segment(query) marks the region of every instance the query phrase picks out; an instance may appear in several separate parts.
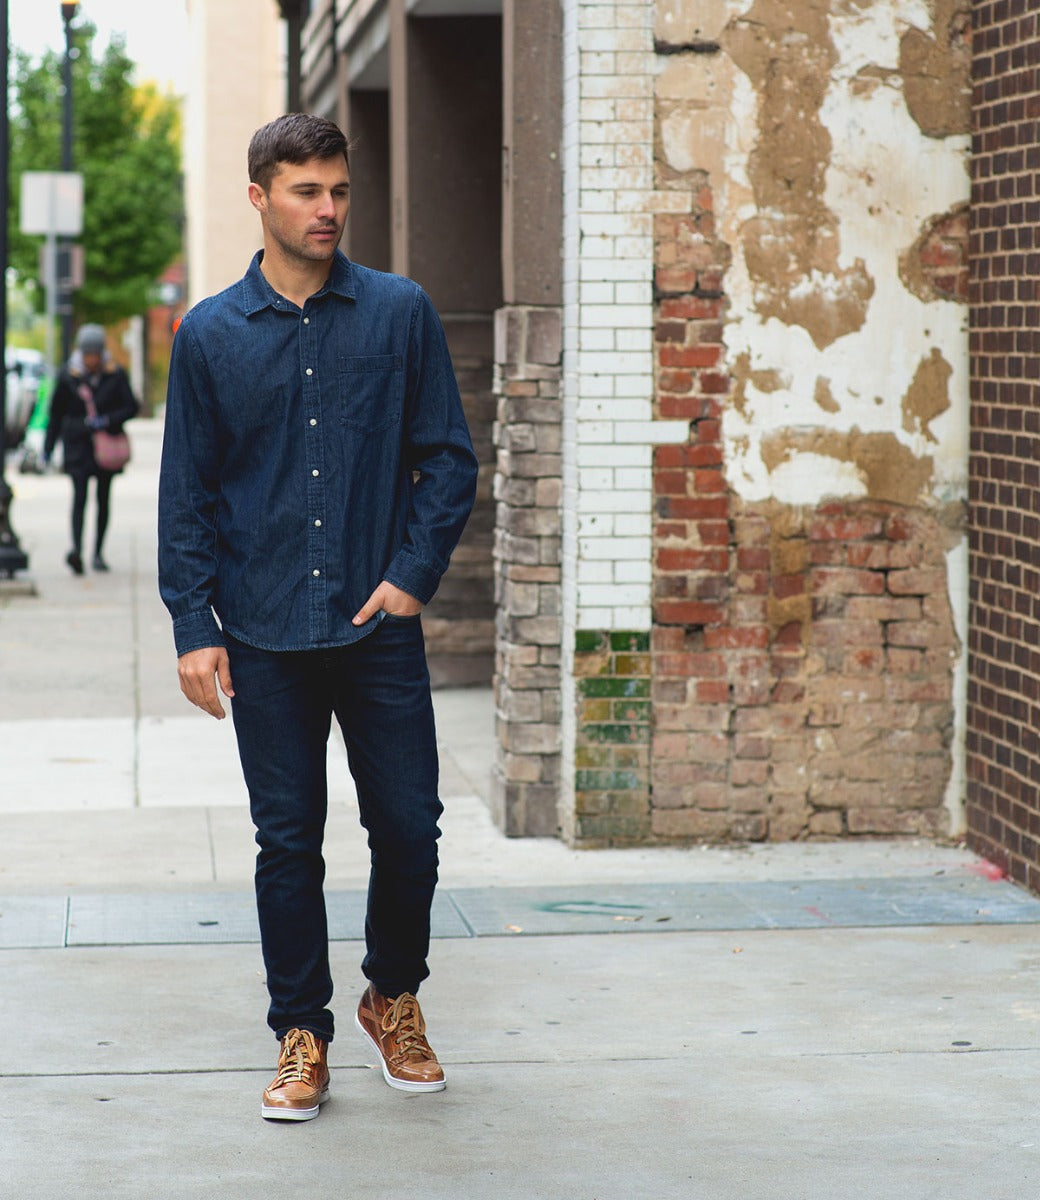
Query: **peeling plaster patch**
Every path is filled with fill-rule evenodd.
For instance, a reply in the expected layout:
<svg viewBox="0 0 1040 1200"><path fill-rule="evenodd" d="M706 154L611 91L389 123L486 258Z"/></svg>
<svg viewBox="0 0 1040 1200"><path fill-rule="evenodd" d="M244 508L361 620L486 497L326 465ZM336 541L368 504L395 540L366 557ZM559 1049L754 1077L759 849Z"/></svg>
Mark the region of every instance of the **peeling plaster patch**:
<svg viewBox="0 0 1040 1200"><path fill-rule="evenodd" d="M929 218L911 247L899 256L899 277L907 290L920 299L927 301L942 299L967 303L969 205L965 202L955 206L949 211Z"/></svg>
<svg viewBox="0 0 1040 1200"><path fill-rule="evenodd" d="M937 347L933 347L928 358L922 360L902 401L903 429L911 433L921 433L929 441L937 444L938 440L930 428L930 422L950 408L949 383L953 370Z"/></svg>
<svg viewBox="0 0 1040 1200"><path fill-rule="evenodd" d="M875 285L861 258L846 268L839 265L840 242L837 216L824 203L826 172L834 143L819 116L837 59L825 4L800 4L793 0L756 0L750 10L727 25L721 43L754 86L757 94L757 140L749 156L748 172L758 211L741 229L744 259L754 290L755 306L763 319L774 318L806 329L819 350L862 326Z"/></svg>
<svg viewBox="0 0 1040 1200"><path fill-rule="evenodd" d="M863 475L856 463L843 461L823 451L818 453L812 445L807 449L788 445L780 456L766 463L771 494L783 496L786 503L811 507L831 498L865 497L868 490ZM816 431L811 435L805 431L806 444L810 443ZM764 458L769 452L769 447L763 444L762 451Z"/></svg>
<svg viewBox="0 0 1040 1200"><path fill-rule="evenodd" d="M818 377L815 384L814 397L816 403L824 412L835 413L840 411L840 406L834 397L830 387L830 381L823 377Z"/></svg>
<svg viewBox="0 0 1040 1200"><path fill-rule="evenodd" d="M746 412L748 383L760 394L767 394L785 390L790 384L776 369L752 369L750 353L745 352L739 355L732 368L733 385L731 399L733 407L744 416Z"/></svg>
<svg viewBox="0 0 1040 1200"><path fill-rule="evenodd" d="M842 495L864 494L873 499L912 506L926 498L933 471L933 460L929 457L918 458L891 433L864 433L855 428L847 432L816 430L784 429L765 436L761 444L761 456L766 467L772 475L797 457L810 455L817 460L832 460L825 465L818 462L817 467L835 495L835 484ZM852 468L861 483L858 489L845 486L848 470L835 470L836 464Z"/></svg>
<svg viewBox="0 0 1040 1200"><path fill-rule="evenodd" d="M971 126L971 94L970 7L961 0L931 0L932 28L929 32L911 26L900 39L899 67L903 77L903 88L908 111L925 136L936 138L969 133Z"/></svg>

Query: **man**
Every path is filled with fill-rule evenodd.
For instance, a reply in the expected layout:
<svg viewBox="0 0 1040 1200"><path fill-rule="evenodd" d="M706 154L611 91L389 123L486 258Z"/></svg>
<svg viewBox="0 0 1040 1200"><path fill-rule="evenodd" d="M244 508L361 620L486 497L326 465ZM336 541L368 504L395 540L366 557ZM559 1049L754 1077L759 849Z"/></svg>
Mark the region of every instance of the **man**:
<svg viewBox="0 0 1040 1200"><path fill-rule="evenodd" d="M268 1021L281 1045L276 1077L263 1093L262 1116L282 1120L312 1119L328 1094L327 1047L334 1037L322 849L327 800L326 749L333 714L342 730L372 859L362 969L369 982L355 1021L378 1052L387 1084L409 1092L443 1089L444 1074L428 1041L416 992L427 973L430 909L437 878L438 760L420 613L435 591L473 505L477 467L441 325L428 298L415 282L359 267L337 250L350 203L347 140L333 123L305 114L289 114L256 131L249 146L249 199L261 218L264 245L239 283L193 307L176 332L171 362L159 491L159 582L173 622L181 690L190 701L219 720L225 715L217 687L229 698L257 841L256 898L270 1001Z"/></svg>

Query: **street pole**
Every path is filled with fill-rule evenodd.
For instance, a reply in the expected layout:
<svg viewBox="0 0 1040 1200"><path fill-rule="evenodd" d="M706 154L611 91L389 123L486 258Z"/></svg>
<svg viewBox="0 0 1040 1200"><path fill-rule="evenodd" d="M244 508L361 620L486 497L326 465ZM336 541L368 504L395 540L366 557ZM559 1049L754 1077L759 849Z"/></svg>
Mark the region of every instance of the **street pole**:
<svg viewBox="0 0 1040 1200"><path fill-rule="evenodd" d="M63 65L63 106L61 171L68 172L73 171L73 82L72 75L73 47L71 22L77 11L78 0L61 3L61 11L64 24L65 46ZM59 241L59 285L58 310L60 315L61 337L61 365L67 363L71 353L73 336L72 277L72 240L63 236Z"/></svg>
<svg viewBox="0 0 1040 1200"><path fill-rule="evenodd" d="M0 390L0 577L12 578L16 571L27 569L29 561L10 525L9 510L13 495L6 479L6 429L7 423L6 400L7 375L6 366L7 302L6 273L8 254L8 191L9 169L8 73L9 61L8 0L0 0L0 54L3 76L3 102L0 106L0 341L3 345L5 357L3 386Z"/></svg>

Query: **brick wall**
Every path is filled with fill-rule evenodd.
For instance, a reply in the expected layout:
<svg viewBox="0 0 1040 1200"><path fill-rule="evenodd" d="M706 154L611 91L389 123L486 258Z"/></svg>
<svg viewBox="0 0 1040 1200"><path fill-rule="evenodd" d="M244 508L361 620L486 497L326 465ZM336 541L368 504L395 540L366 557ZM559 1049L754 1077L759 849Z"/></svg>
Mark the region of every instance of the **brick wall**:
<svg viewBox="0 0 1040 1200"><path fill-rule="evenodd" d="M496 619L494 687L497 738L492 807L497 821L508 835L551 836L557 832L560 767L560 512L561 470L560 439L561 315L558 307L516 305L498 310L495 337L497 414L494 431L497 459L494 491L496 507L494 552Z"/></svg>
<svg viewBox="0 0 1040 1200"><path fill-rule="evenodd" d="M491 679L493 662L494 618L492 549L494 522L492 491L495 463L492 429L495 413L495 399L492 390L491 322L461 322L446 318L445 327L460 393L479 466L477 492L473 510L437 593L425 611L423 622L432 687L486 686Z"/></svg>
<svg viewBox="0 0 1040 1200"><path fill-rule="evenodd" d="M973 848L1004 866L1014 878L1040 889L1040 743L1040 652L1040 553L1040 410L1036 385L1040 374L1040 204L1035 186L1040 159L1036 127L1040 109L1040 25L1035 5L1001 0L974 5L973 140L970 256L971 284L970 628L967 733L968 813L969 841Z"/></svg>
<svg viewBox="0 0 1040 1200"><path fill-rule="evenodd" d="M851 499L810 506L740 500L727 486L721 425L724 404L731 403L733 381L724 368L723 321L726 251L714 238L710 191L703 189L690 215L658 217L657 404L662 416L686 419L691 433L686 445L659 446L655 452L654 621L651 643L652 734L650 772L649 834L659 840L779 840L856 835L945 834L949 825L944 796L951 769L954 666L957 644L948 594L944 531L937 513L874 500Z"/></svg>

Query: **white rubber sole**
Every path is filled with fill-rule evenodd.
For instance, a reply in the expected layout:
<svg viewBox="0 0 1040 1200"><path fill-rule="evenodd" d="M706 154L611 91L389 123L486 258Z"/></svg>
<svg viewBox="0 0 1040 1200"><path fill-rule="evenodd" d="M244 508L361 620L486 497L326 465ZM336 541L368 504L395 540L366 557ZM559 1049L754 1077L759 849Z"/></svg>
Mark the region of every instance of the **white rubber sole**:
<svg viewBox="0 0 1040 1200"><path fill-rule="evenodd" d="M425 1083L400 1080L391 1075L378 1045L371 1036L355 1012L355 1023L356 1027L368 1043L374 1050L381 1068L384 1079L389 1086L398 1090L413 1093L424 1093L441 1091L445 1089L446 1084L445 1080Z"/></svg>
<svg viewBox="0 0 1040 1200"><path fill-rule="evenodd" d="M327 1087L319 1097L318 1105L305 1109L292 1109L262 1104L261 1113L263 1118L272 1120L293 1121L303 1121L310 1120L318 1116L320 1111L320 1105L329 1099L329 1090Z"/></svg>

